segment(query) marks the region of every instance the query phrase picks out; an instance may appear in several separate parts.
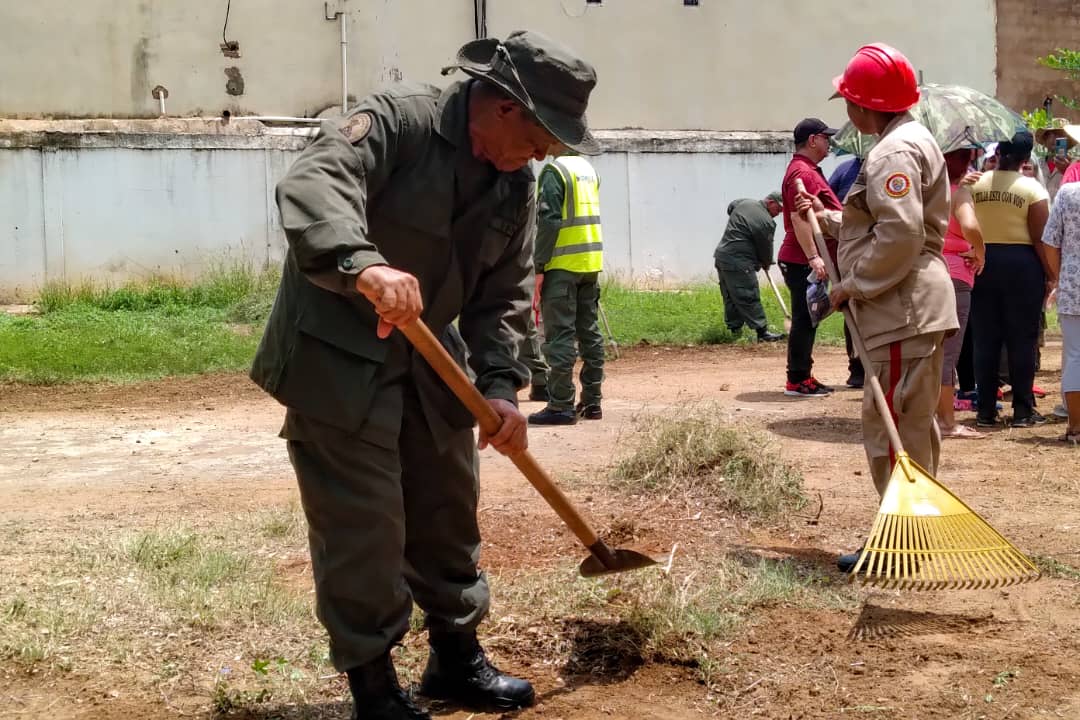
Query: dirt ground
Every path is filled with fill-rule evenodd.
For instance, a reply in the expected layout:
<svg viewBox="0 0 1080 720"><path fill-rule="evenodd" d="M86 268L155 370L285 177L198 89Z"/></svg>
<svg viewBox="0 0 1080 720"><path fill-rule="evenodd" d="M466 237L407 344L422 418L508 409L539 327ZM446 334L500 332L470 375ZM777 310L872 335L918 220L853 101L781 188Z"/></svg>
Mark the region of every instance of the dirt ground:
<svg viewBox="0 0 1080 720"><path fill-rule="evenodd" d="M678 720L697 717L978 719L1080 718L1080 580L1047 577L1035 583L1006 589L922 594L862 590L858 611L766 608L732 640L723 659L725 704L722 711L687 667L649 663L620 672L608 682L577 681L556 669L529 667L526 657L501 657L504 667L535 679L540 703L515 718ZM112 533L123 527L179 516L196 523L296 500L297 494L278 429L283 411L240 375L222 375L118 387L0 388L0 533L31 564L35 549L63 535ZM729 419L770 432L787 458L803 472L817 522L798 521L770 531L659 501L638 500L643 513L637 540L658 547L680 542L677 558L736 550L769 557L792 557L833 574L835 554L858 547L877 509L860 442L861 391L841 389L825 400L782 397L783 348L771 347L634 348L608 366L603 421L532 431L530 444L537 458L559 478L601 474L632 441L634 418L714 403ZM1080 567L1080 470L1075 449L1056 441L1063 427L1053 424L1029 430L1000 430L984 441L947 440L938 477L1026 552ZM584 555L556 518L508 462L489 451L482 453L481 523L485 534L482 563L490 573L553 565ZM0 671L0 717L166 718L201 715L144 692L125 668L102 667L97 675L35 677ZM593 491L577 500L608 531L621 501ZM820 349L816 376L841 388L845 376L842 352ZM1036 383L1053 391L1039 406L1045 414L1059 400L1054 347ZM347 704L324 707L326 717L347 717ZM456 720L496 716L451 712L439 715Z"/></svg>

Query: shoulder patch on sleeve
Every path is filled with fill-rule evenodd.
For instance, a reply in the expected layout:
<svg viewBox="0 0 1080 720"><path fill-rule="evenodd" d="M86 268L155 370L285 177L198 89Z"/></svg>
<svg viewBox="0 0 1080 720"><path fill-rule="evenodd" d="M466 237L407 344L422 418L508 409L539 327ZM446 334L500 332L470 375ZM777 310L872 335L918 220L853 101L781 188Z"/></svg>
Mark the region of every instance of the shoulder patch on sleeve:
<svg viewBox="0 0 1080 720"><path fill-rule="evenodd" d="M369 112L362 112L350 117L341 130L350 143L354 144L364 139L370 132L373 122L372 114Z"/></svg>
<svg viewBox="0 0 1080 720"><path fill-rule="evenodd" d="M885 193L896 200L905 196L910 192L911 186L911 179L906 173L900 172L895 172L888 176L885 182Z"/></svg>

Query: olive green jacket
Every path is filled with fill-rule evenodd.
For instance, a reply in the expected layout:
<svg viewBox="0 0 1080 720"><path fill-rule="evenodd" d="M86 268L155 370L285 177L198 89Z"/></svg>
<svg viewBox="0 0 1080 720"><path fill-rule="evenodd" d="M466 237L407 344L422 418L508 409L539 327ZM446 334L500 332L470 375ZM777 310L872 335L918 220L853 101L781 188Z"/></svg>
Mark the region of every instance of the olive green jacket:
<svg viewBox="0 0 1080 720"><path fill-rule="evenodd" d="M729 204L727 211L729 218L722 237L714 252L714 261L716 265L732 268L751 268L755 271L769 267L772 263L776 224L774 219L769 213L763 201L754 199L738 199Z"/></svg>
<svg viewBox="0 0 1080 720"><path fill-rule="evenodd" d="M364 99L346 121L326 122L277 187L277 201L288 245L281 284L251 371L252 379L283 404L306 417L347 432L360 430L381 387L411 381L433 429L471 427L472 418L419 355L408 350L399 332L384 341L376 337L377 317L368 301L355 290L356 274L371 265L386 264L417 276L424 300L423 319L461 365L472 369L477 387L487 397L516 401L516 390L528 382L528 370L516 359L516 348L525 332L535 207L533 174L528 169L506 174L473 157L468 131L468 90L471 80L441 90L433 86L400 84Z"/></svg>

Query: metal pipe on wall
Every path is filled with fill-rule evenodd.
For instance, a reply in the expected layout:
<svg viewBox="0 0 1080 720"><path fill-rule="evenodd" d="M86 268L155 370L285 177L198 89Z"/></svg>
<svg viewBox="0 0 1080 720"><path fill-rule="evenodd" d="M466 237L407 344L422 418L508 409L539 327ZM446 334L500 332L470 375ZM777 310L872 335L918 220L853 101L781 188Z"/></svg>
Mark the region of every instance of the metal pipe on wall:
<svg viewBox="0 0 1080 720"><path fill-rule="evenodd" d="M348 104L348 84L347 63L348 45L347 22L347 13L342 11L339 15L340 31L341 71L341 80L342 114L346 115Z"/></svg>
<svg viewBox="0 0 1080 720"><path fill-rule="evenodd" d="M348 107L348 73L347 69L348 39L347 13L342 9L331 14L329 8L330 2L324 2L324 17L328 20L338 20L340 29L341 79L341 108L342 115L346 114ZM345 0L340 0L340 7L344 7Z"/></svg>

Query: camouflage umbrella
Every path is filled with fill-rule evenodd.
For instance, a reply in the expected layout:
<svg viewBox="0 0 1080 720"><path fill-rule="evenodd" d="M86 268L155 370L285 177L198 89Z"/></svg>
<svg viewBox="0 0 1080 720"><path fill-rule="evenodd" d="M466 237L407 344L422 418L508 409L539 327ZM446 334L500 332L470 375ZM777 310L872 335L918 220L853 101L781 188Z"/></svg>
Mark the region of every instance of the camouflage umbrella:
<svg viewBox="0 0 1080 720"><path fill-rule="evenodd" d="M1026 127L1023 118L996 99L971 88L955 85L926 84L920 85L921 95L919 102L912 110L912 114L930 130L943 152L947 153L975 143L980 144L1009 140L1017 130ZM838 151L864 157L877 140L877 136L860 134L849 121L832 140L832 144Z"/></svg>

